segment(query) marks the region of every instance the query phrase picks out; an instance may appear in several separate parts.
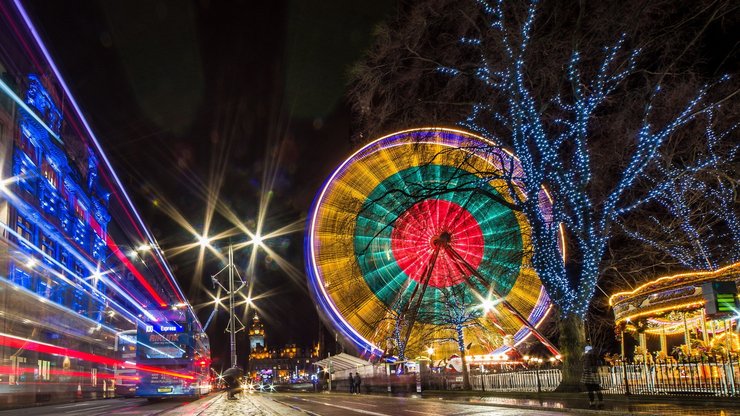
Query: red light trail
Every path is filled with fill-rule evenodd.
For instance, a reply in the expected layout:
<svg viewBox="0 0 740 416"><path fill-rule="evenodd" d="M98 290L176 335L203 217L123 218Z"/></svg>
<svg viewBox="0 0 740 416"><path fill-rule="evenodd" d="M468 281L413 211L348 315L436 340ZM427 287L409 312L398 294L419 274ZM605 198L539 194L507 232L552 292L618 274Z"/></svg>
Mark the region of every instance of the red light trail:
<svg viewBox="0 0 740 416"><path fill-rule="evenodd" d="M125 366L147 372L167 375L188 380L195 380L194 376L171 371L156 367L140 365L134 365L125 361L98 355L79 351L48 344L0 333L0 344L8 347L28 350L80 359L85 361L111 365ZM5 367L0 367L1 371Z"/></svg>

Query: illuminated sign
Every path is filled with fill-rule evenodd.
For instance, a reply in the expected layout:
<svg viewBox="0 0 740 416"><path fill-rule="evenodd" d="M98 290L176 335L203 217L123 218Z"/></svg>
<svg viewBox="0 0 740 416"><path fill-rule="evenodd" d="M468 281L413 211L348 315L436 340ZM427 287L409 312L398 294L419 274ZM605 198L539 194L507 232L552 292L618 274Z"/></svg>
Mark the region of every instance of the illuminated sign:
<svg viewBox="0 0 740 416"><path fill-rule="evenodd" d="M156 324L149 324L145 325L145 332L148 333L156 332L161 333L176 333L183 332L184 328L180 325L176 323L172 322L166 322L168 323Z"/></svg>
<svg viewBox="0 0 740 416"><path fill-rule="evenodd" d="M724 315L730 315L736 313L740 308L737 296L738 291L735 282L707 282L702 285L702 292L706 302L706 314L711 316Z"/></svg>

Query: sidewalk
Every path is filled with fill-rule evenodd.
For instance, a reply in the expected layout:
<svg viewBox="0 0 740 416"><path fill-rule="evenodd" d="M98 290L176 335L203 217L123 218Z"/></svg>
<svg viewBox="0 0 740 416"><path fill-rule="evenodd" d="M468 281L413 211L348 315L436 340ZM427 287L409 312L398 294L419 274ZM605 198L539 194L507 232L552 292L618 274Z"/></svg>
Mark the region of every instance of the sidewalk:
<svg viewBox="0 0 740 416"><path fill-rule="evenodd" d="M639 415L706 416L740 416L740 401L736 398L682 397L656 396L626 396L604 395L604 404L602 409L598 410L589 409L587 393L518 393L467 391L426 391L421 395L424 399L437 400L448 400L461 403L473 403L490 404L534 410L555 410L570 413L607 415L605 414L622 415L628 414Z"/></svg>

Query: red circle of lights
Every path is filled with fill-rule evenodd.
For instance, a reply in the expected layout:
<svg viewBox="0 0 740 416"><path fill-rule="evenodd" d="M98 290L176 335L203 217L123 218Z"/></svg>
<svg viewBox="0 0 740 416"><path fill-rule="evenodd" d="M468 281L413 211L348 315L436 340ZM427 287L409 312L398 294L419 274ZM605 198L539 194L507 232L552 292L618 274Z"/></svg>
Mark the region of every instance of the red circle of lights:
<svg viewBox="0 0 740 416"><path fill-rule="evenodd" d="M456 203L444 200L425 200L412 206L396 220L391 235L391 249L398 265L411 279L423 284L428 269L434 261L428 285L433 287L440 288L453 286L463 282L467 274L462 271L465 267L460 261L456 261L444 246L446 244L474 269L480 264L484 250L484 239L482 231L478 223L471 213ZM441 244L436 260L433 259L437 244Z"/></svg>

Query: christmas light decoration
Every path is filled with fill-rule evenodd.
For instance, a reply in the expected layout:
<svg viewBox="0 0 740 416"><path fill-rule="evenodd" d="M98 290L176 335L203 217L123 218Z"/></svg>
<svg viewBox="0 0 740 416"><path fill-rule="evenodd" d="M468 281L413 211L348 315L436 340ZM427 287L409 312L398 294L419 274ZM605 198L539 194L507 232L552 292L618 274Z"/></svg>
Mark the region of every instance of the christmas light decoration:
<svg viewBox="0 0 740 416"><path fill-rule="evenodd" d="M492 1L478 0L489 30L500 36L481 33L479 37L467 36L460 40L461 47L479 52L479 60L472 70L450 66L439 66L438 73L453 77L470 77L476 80L494 96L504 98L505 105L495 107L484 102L473 105L469 116L461 125L511 149L521 163L521 175L511 174L508 178L520 185L521 193L509 194L531 223L531 237L534 249L533 266L562 316L585 316L595 289L599 273L599 266L617 217L639 206L626 196L649 165L655 161L660 147L672 133L714 107L706 99L712 85L706 85L667 122L659 127L653 124L653 101L661 92L660 86L655 87L644 111L640 127L631 140L635 147L616 183L603 201L595 201L589 191L593 170L589 153L590 125L597 110L636 68L639 50L624 50L624 35L613 45L603 48L603 56L594 75L590 79L580 72L581 57L578 51L573 52L564 75L572 89L567 96L557 95L550 100L556 105L545 106L536 99L527 75L526 53L537 14L537 0L529 0L527 14L520 27L514 28L505 13L504 0ZM557 242L556 235L561 224L573 242L572 261L566 265ZM553 195L552 214L547 216L539 209L540 191L546 185ZM503 59L486 59L486 50L503 50ZM652 194L645 199L656 197Z"/></svg>
<svg viewBox="0 0 740 416"><path fill-rule="evenodd" d="M716 270L724 264L740 262L740 222L736 209L736 190L731 180L719 173L732 169L723 165L735 161L740 145L732 146L722 157L717 148L737 129L737 124L721 132L714 131L715 115L711 109L706 112L707 125L704 132L706 147L690 165L679 168L657 164L656 168L663 182L647 178L654 186L647 197L637 201L622 213L654 201L672 220L670 224L654 215L648 217L652 230L660 230L655 237L628 226L620 219L620 225L627 235L670 256L689 269L700 270ZM712 173L707 175L700 175L704 170Z"/></svg>

